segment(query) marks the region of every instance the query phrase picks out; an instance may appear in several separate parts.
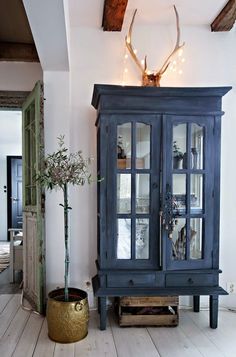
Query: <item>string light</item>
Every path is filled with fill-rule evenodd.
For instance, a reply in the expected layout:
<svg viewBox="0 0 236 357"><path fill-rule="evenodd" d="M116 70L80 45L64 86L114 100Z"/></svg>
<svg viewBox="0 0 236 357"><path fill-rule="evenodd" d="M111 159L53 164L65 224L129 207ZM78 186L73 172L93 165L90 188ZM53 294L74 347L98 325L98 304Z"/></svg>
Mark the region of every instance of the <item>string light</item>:
<svg viewBox="0 0 236 357"><path fill-rule="evenodd" d="M183 56L183 48L182 48L178 50L177 54L174 59L170 64L169 66L169 70L172 72L178 73L178 75L182 75L183 73L183 71L182 66L185 61L185 58Z"/></svg>
<svg viewBox="0 0 236 357"><path fill-rule="evenodd" d="M126 45L125 48L125 52L123 60L123 71L121 85L124 86L127 84L127 72L128 74L127 61L129 56L128 55Z"/></svg>

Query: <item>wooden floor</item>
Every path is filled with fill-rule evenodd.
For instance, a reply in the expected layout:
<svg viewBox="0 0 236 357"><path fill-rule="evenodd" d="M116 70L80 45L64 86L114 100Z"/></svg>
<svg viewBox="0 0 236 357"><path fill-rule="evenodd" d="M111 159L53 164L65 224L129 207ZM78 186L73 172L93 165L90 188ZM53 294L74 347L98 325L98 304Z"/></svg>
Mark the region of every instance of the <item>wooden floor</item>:
<svg viewBox="0 0 236 357"><path fill-rule="evenodd" d="M20 284L22 280L22 272L19 272L15 273L15 283L10 283L10 271L9 267L0 273L0 295L3 294L14 294L18 293L19 294L21 293Z"/></svg>
<svg viewBox="0 0 236 357"><path fill-rule="evenodd" d="M11 295L6 294L0 296L0 357L6 357L10 356L19 357L28 357L32 356L37 357L78 357L86 357L90 356L95 357L111 357L115 356L122 357L195 357L199 356L212 357L236 357L236 313L225 310L220 311L219 318L219 329L213 330L208 327L208 311L202 311L199 313L183 310L180 311L180 322L178 327L168 328L160 328L156 327L144 328L120 328L111 313L109 316L109 325L106 331L100 331L98 328L98 315L96 311L91 311L90 316L89 332L87 337L83 340L74 344L57 344L49 340L47 334L47 327L46 320L42 317L24 310L20 306L20 294Z"/></svg>

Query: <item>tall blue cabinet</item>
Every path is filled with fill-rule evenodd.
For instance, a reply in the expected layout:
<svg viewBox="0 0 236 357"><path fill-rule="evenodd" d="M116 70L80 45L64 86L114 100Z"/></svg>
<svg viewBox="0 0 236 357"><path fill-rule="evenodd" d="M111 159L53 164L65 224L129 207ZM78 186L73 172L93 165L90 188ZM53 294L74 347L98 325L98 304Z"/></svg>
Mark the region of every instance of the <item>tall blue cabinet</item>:
<svg viewBox="0 0 236 357"><path fill-rule="evenodd" d="M94 85L92 104L97 110L97 168L100 179L98 183L97 212L97 274L93 279L94 294L98 299L98 308L100 315L100 327L103 331L106 327L106 307L107 297L124 296L148 296L193 295L194 311L199 311L199 299L201 295L210 295L210 326L216 329L218 316L218 295L227 294L219 285L219 235L220 183L220 146L222 107L222 98L232 87L196 88L159 88L106 85Z"/></svg>

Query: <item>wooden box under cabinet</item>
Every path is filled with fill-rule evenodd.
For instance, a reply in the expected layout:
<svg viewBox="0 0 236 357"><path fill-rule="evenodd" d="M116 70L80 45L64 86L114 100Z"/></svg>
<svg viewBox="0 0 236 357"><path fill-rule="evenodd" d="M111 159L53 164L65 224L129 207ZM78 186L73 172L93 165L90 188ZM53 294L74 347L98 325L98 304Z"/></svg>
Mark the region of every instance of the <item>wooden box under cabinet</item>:
<svg viewBox="0 0 236 357"><path fill-rule="evenodd" d="M220 184L220 146L222 107L222 98L232 87L198 88L170 88L126 87L107 85L95 85L92 104L97 110L97 163L98 177L103 178L98 182L97 219L97 274L93 279L94 294L98 299L101 329L106 329L106 297L140 297L193 295L194 311L199 311L199 295L210 295L210 326L216 329L218 317L218 295L227 294L219 285L219 236Z"/></svg>
<svg viewBox="0 0 236 357"><path fill-rule="evenodd" d="M163 326L173 327L178 325L179 319L179 311L178 307L179 303L179 297L174 297L163 297L120 297L118 302L118 306L119 326Z"/></svg>

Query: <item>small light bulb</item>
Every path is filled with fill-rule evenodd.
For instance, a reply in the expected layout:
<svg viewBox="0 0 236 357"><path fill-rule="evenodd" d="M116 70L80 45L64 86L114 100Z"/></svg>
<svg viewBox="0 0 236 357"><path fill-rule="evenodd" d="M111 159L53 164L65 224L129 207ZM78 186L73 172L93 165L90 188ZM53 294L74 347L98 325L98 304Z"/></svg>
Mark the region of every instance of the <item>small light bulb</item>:
<svg viewBox="0 0 236 357"><path fill-rule="evenodd" d="M173 65L176 65L176 60L174 60L173 63Z"/></svg>
<svg viewBox="0 0 236 357"><path fill-rule="evenodd" d="M169 67L171 71L173 70L173 66L172 65Z"/></svg>
<svg viewBox="0 0 236 357"><path fill-rule="evenodd" d="M134 52L136 55L137 53L137 49L134 49L133 53Z"/></svg>
<svg viewBox="0 0 236 357"><path fill-rule="evenodd" d="M128 54L125 54L124 58L125 57L126 60L128 58Z"/></svg>
<svg viewBox="0 0 236 357"><path fill-rule="evenodd" d="M178 72L181 76L183 72L184 71L180 70Z"/></svg>
<svg viewBox="0 0 236 357"><path fill-rule="evenodd" d="M185 62L185 58L183 58L182 57L181 62Z"/></svg>
<svg viewBox="0 0 236 357"><path fill-rule="evenodd" d="M148 69L147 74L150 75L151 73L150 69L149 71Z"/></svg>
<svg viewBox="0 0 236 357"><path fill-rule="evenodd" d="M123 86L125 86L125 82L123 80L121 84Z"/></svg>
<svg viewBox="0 0 236 357"><path fill-rule="evenodd" d="M128 68L125 68L124 71L126 73L128 73Z"/></svg>
<svg viewBox="0 0 236 357"><path fill-rule="evenodd" d="M145 61L143 58L141 61L142 66L143 64L144 66Z"/></svg>
<svg viewBox="0 0 236 357"><path fill-rule="evenodd" d="M183 48L179 49L178 54L179 57L181 57L183 53L183 49L181 49Z"/></svg>

